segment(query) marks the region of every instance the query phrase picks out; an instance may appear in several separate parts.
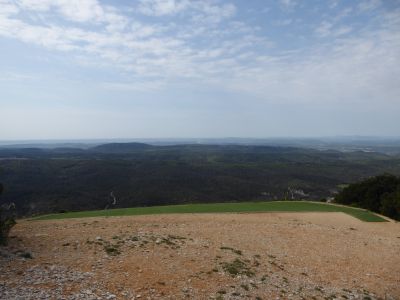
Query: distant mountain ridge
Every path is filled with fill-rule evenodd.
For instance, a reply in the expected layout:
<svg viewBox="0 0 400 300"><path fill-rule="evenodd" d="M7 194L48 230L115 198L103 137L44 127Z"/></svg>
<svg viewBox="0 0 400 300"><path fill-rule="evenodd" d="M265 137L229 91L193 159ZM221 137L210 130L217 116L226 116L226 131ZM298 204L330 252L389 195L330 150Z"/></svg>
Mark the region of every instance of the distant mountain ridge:
<svg viewBox="0 0 400 300"><path fill-rule="evenodd" d="M359 151L372 152L379 152L392 155L396 155L400 154L400 137L365 137L350 136L346 137L293 138L232 138L163 138L159 139L153 138L131 139L105 139L83 140L68 140L18 141L0 141L0 149L10 149L33 148L49 149L62 148L68 153L68 149L90 149L109 144L115 144L116 148L125 148L122 144L127 145L132 144L145 144L153 146L169 146L192 145L215 145L225 146L229 145L236 146L259 146L282 147L288 147L312 149L323 150L335 150L343 152ZM136 151L132 149L124 149L123 151ZM118 153L119 149L109 150Z"/></svg>

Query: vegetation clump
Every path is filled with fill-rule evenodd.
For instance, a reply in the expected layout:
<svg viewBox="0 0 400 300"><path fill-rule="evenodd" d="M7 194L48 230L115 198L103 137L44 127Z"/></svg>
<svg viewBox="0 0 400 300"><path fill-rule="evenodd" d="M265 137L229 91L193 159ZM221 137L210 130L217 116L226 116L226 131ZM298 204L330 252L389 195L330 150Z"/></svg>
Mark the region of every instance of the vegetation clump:
<svg viewBox="0 0 400 300"><path fill-rule="evenodd" d="M120 250L116 246L112 245L105 245L104 248L105 252L109 255L111 256L115 256L121 254Z"/></svg>
<svg viewBox="0 0 400 300"><path fill-rule="evenodd" d="M385 174L373 177L372 177L360 182L351 184L346 187L336 196L335 200L337 203L355 206L367 209L381 214L396 220L400 220L400 178L390 174Z"/></svg>
<svg viewBox="0 0 400 300"><path fill-rule="evenodd" d="M27 259L33 259L33 257L31 253L26 251L17 251L16 255L17 254L20 257Z"/></svg>
<svg viewBox="0 0 400 300"><path fill-rule="evenodd" d="M227 262L222 263L222 266L223 270L233 276L241 275L245 275L249 277L251 277L255 275L255 273L248 267L246 263L241 260L237 258L231 262L227 263Z"/></svg>
<svg viewBox="0 0 400 300"><path fill-rule="evenodd" d="M242 255L242 251L240 250L235 249L230 247L223 246L219 248L222 250L229 250L238 255Z"/></svg>

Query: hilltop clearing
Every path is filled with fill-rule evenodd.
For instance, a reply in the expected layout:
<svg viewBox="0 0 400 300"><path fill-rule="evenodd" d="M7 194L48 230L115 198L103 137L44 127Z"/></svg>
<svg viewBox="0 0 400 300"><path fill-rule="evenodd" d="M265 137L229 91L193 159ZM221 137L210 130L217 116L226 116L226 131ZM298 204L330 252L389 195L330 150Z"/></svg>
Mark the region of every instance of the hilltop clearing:
<svg viewBox="0 0 400 300"><path fill-rule="evenodd" d="M361 220L367 222L384 222L387 220L382 217L367 210L341 205L321 203L322 202L298 201L272 201L268 202L248 202L226 203L200 204L174 205L165 206L137 207L120 209L116 209L89 211L74 212L37 216L33 220L45 220L71 218L75 218L119 216L159 214L186 213L217 213L234 212L238 213L249 212L343 212Z"/></svg>
<svg viewBox="0 0 400 300"><path fill-rule="evenodd" d="M5 299L44 299L62 296L66 299L290 299L398 299L400 295L400 258L400 224L393 222L364 222L343 213L291 213L196 214L175 214L34 221L20 221L13 230L9 246L1 249L0 298Z"/></svg>

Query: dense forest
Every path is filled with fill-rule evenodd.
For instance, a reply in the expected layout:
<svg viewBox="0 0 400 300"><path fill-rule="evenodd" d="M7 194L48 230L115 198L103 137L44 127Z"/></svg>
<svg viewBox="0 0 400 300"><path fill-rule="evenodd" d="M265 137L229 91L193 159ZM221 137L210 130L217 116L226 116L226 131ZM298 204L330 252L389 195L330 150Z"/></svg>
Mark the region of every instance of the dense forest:
<svg viewBox="0 0 400 300"><path fill-rule="evenodd" d="M2 202L15 202L19 216L43 213L95 209L187 203L282 200L280 199L300 199L321 200L333 197L346 184L387 172L400 176L400 157L380 153L359 151L347 152L328 150L323 151L303 148L235 145L192 145L154 146L138 143L115 143L97 146L88 149L70 148L41 149L37 148L14 148L0 149L0 180L5 186Z"/></svg>
<svg viewBox="0 0 400 300"><path fill-rule="evenodd" d="M343 189L335 198L338 203L360 207L376 212L397 220L400 220L400 178L390 174L385 174L378 176L369 178L360 182L354 183Z"/></svg>

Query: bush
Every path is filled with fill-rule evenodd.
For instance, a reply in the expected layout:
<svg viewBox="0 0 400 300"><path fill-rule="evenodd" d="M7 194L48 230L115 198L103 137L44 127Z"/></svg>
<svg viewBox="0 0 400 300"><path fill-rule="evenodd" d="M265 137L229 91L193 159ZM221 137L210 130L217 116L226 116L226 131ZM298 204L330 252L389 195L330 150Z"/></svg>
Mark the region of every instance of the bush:
<svg viewBox="0 0 400 300"><path fill-rule="evenodd" d="M1 208L0 211L0 245L6 245L7 243L8 236L11 229L16 223L15 218L12 216L7 216L3 217L4 213L4 209Z"/></svg>
<svg viewBox="0 0 400 300"><path fill-rule="evenodd" d="M12 227L16 224L14 211L15 213L15 206L16 205L13 204L9 205L2 205L0 208L0 245L6 245L9 233ZM3 186L0 182L0 194L1 194L3 190Z"/></svg>

